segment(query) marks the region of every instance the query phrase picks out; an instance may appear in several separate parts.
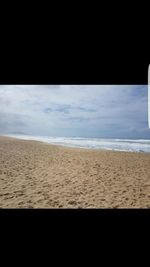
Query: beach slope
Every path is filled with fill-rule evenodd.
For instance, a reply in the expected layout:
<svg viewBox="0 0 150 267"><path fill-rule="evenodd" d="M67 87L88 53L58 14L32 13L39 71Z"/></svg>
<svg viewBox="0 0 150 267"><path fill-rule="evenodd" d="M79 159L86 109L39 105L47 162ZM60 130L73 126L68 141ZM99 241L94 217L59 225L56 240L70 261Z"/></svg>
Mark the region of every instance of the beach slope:
<svg viewBox="0 0 150 267"><path fill-rule="evenodd" d="M28 141L7 137L0 136L0 208L150 208L150 153L141 153L92 150L57 146L35 141Z"/></svg>

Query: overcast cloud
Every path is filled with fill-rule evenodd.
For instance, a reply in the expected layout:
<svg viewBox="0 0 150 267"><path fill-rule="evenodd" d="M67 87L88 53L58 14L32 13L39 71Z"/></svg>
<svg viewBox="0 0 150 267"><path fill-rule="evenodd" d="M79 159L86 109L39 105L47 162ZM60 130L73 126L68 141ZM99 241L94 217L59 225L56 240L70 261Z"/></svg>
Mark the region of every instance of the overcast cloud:
<svg viewBox="0 0 150 267"><path fill-rule="evenodd" d="M135 138L150 138L150 131L148 128L147 86L141 85L139 86L121 85L59 85L0 85L0 133L21 133L37 135L66 136L97 137Z"/></svg>

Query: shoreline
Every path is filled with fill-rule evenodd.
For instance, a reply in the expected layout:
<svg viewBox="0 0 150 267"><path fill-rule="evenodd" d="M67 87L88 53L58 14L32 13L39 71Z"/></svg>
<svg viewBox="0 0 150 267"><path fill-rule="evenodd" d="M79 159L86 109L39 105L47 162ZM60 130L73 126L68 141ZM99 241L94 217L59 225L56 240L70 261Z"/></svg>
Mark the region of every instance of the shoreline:
<svg viewBox="0 0 150 267"><path fill-rule="evenodd" d="M45 141L35 140L28 140L20 138L8 136L2 135L0 135L0 139L1 137L8 138L18 140L33 142L38 142L43 144L47 144L47 145L60 147L67 148L76 149L80 150L81 148L81 150L101 152L102 151L115 152L132 153L137 153L150 154L150 152L140 151L130 151L124 150L110 149L96 148L92 148L80 147L68 145L58 144L49 143Z"/></svg>
<svg viewBox="0 0 150 267"><path fill-rule="evenodd" d="M56 145L40 141L19 139L14 137L0 136L0 208L150 208L150 153L127 152L107 150L95 149L74 148L66 146Z"/></svg>

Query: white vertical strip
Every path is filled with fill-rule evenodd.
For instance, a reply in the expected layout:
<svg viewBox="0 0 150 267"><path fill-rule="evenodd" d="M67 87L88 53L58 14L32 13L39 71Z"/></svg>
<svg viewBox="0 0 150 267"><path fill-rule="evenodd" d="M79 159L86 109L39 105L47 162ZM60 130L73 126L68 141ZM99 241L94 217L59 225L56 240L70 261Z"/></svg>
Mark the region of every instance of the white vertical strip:
<svg viewBox="0 0 150 267"><path fill-rule="evenodd" d="M150 129L150 66L149 64L148 73L148 123Z"/></svg>

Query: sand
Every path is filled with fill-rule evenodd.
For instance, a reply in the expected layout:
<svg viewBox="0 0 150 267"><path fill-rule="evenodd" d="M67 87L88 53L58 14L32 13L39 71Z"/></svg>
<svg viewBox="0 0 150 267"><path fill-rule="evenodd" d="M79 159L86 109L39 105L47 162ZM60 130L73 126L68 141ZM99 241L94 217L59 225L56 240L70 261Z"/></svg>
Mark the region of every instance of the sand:
<svg viewBox="0 0 150 267"><path fill-rule="evenodd" d="M92 150L75 148L71 148L53 145L35 141L29 141L0 136L0 208L150 208L150 153L140 153Z"/></svg>

